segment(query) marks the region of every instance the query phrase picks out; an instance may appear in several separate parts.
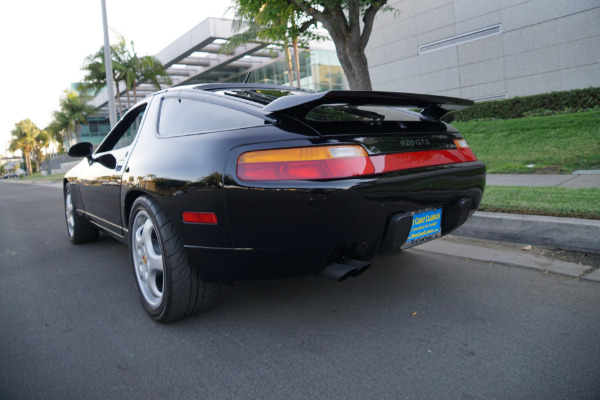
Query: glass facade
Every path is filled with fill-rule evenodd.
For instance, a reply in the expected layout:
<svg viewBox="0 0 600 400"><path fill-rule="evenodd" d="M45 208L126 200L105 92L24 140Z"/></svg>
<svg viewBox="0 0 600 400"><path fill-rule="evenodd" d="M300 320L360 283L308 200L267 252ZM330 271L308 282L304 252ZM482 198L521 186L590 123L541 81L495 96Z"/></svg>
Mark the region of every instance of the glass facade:
<svg viewBox="0 0 600 400"><path fill-rule="evenodd" d="M300 82L302 88L310 89L319 91L336 90L341 90L346 88L343 70L334 51L322 50L307 50L299 53L300 69ZM252 71L247 83L260 83L264 84L289 85L289 81L286 60L279 60L272 63ZM226 82L242 82L246 76L239 76ZM295 78L292 86L297 86L297 82Z"/></svg>
<svg viewBox="0 0 600 400"><path fill-rule="evenodd" d="M91 117L87 119L89 123L81 126L81 141L86 142L90 142L95 146L99 144L104 138L110 129L110 123L108 118L98 117Z"/></svg>

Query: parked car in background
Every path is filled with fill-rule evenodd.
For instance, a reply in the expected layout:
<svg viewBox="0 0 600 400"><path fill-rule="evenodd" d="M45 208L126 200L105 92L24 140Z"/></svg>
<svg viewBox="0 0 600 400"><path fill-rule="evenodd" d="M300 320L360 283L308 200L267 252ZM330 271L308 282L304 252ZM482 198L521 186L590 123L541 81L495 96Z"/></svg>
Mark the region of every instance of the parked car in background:
<svg viewBox="0 0 600 400"><path fill-rule="evenodd" d="M471 101L456 98L400 93L348 91L314 92L290 87L249 84L209 84L171 88L156 93L131 108L95 150L90 143L79 143L69 149L69 155L85 158L66 174L64 182L65 213L70 241L80 243L96 240L100 230L128 245L136 285L144 308L155 320L167 322L205 310L215 301L220 283L245 280L281 279L316 274L338 280L361 274L375 257L426 242L449 233L464 223L480 205L485 183L485 165L477 159L457 130L439 120L446 112L471 106Z"/></svg>

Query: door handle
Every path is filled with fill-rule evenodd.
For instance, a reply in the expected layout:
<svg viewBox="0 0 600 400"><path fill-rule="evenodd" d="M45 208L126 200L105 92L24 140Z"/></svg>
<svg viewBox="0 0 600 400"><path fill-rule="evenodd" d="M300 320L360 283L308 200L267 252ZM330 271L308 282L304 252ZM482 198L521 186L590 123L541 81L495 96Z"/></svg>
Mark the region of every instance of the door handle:
<svg viewBox="0 0 600 400"><path fill-rule="evenodd" d="M117 161L117 163L116 168L115 168L117 172L121 170L124 164L125 160L121 160Z"/></svg>

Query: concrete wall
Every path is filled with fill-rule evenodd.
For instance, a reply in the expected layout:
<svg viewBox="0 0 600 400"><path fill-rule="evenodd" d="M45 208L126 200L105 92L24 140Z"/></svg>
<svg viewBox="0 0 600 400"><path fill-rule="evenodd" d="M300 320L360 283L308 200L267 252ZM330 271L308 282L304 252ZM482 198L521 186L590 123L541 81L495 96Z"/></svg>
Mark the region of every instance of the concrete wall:
<svg viewBox="0 0 600 400"><path fill-rule="evenodd" d="M399 11L378 14L366 53L369 61L373 89L407 92L421 92L477 99L520 96L547 92L600 86L600 0L391 0L390 5ZM501 33L459 44L419 54L419 47L496 25L501 27Z"/></svg>

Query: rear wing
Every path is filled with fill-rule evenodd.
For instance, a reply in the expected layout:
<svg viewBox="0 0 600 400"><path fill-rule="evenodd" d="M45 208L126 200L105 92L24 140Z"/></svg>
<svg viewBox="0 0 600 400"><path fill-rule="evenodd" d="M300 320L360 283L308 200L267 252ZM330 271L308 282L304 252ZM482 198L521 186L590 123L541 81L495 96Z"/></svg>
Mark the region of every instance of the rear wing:
<svg viewBox="0 0 600 400"><path fill-rule="evenodd" d="M330 104L367 105L392 106L422 109L421 114L425 119L439 121L447 112L463 109L473 105L474 101L458 98L418 94L389 92L367 91L334 90L330 91L306 94L290 95L278 98L263 108L266 113L280 113L298 118L304 118L313 109L321 105Z"/></svg>

